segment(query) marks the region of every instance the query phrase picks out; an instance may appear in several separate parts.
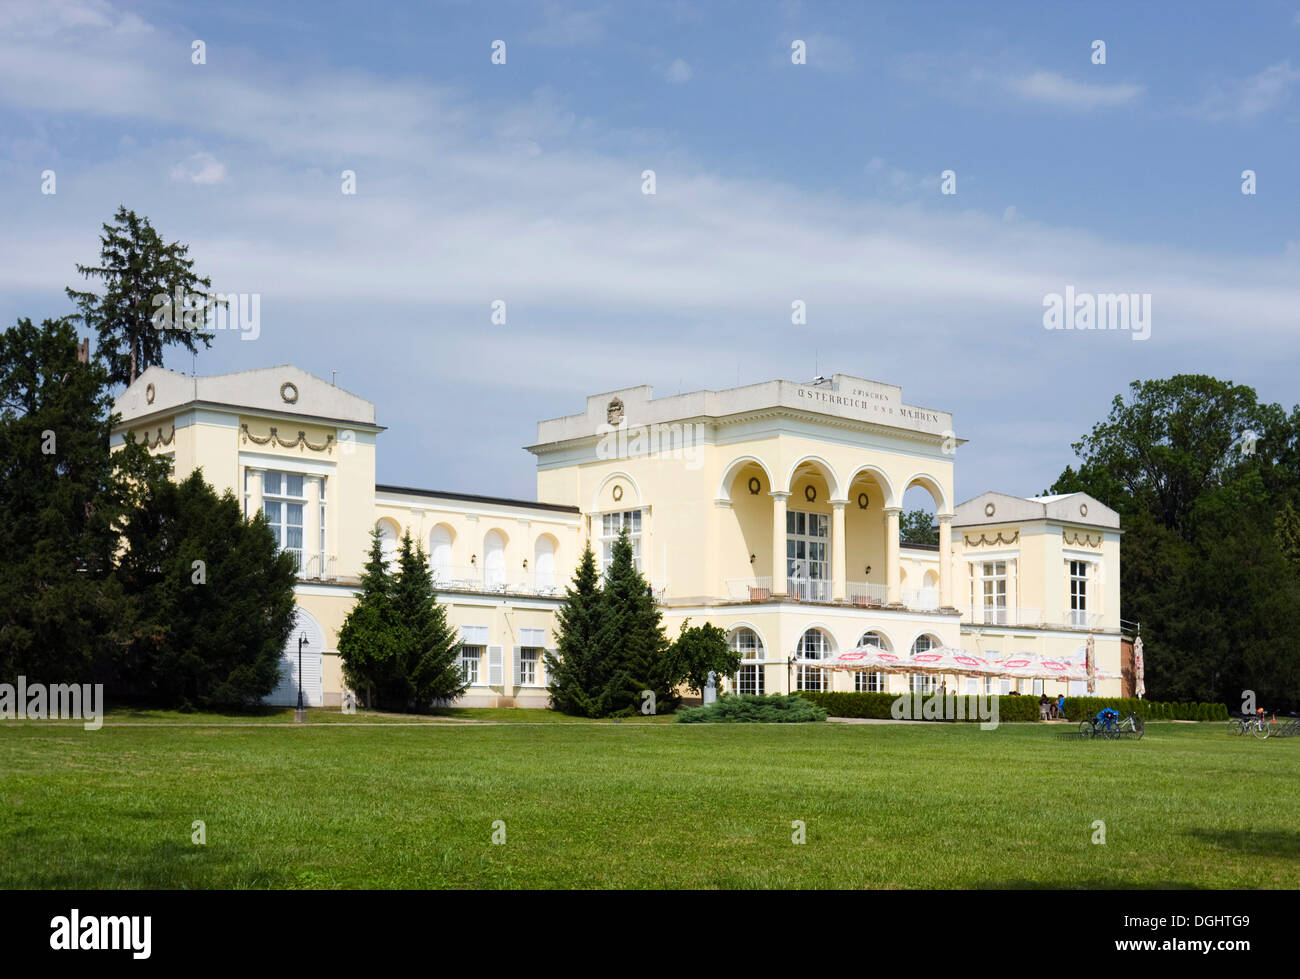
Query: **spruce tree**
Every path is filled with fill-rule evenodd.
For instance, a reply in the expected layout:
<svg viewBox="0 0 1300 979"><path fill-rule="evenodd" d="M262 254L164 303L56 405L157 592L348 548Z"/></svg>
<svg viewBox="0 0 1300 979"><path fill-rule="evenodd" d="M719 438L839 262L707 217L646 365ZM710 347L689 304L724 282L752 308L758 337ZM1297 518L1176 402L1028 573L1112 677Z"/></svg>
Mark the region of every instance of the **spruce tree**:
<svg viewBox="0 0 1300 979"><path fill-rule="evenodd" d="M167 245L147 220L120 205L111 224L102 225L100 266L76 265L81 276L103 280L104 294L66 288L67 296L75 302L87 327L99 335L97 352L107 366L111 382L130 384L150 366L162 365L165 346L178 345L197 353L199 340L209 348L214 334L202 332L204 311L211 302L207 297L211 279L195 275L187 246L175 241ZM205 297L192 307L175 308L178 291L186 304L191 296Z"/></svg>
<svg viewBox="0 0 1300 979"><path fill-rule="evenodd" d="M378 529L371 530L371 546L361 579L361 594L346 618L339 634L339 651L345 680L350 688L364 695L366 706L397 706L389 701L397 685L392 680L401 651L401 640L393 597L395 582L385 563L382 542Z"/></svg>
<svg viewBox="0 0 1300 979"><path fill-rule="evenodd" d="M593 554L589 544L584 550L577 572L556 615L557 653L544 652L552 708L571 715L592 717L603 716L608 710L603 662L597 640L600 609L600 584Z"/></svg>
<svg viewBox="0 0 1300 979"><path fill-rule="evenodd" d="M668 641L662 628L660 611L647 583L635 566L630 538L625 527L613 546L612 558L601 593L596 644L606 678L604 685L604 710L610 716L628 716L641 712L644 691L653 691L657 714L674 710L680 698L676 695Z"/></svg>
<svg viewBox="0 0 1300 979"><path fill-rule="evenodd" d="M426 554L418 543L414 545L408 531L402 538L399 555L399 572L393 586L393 602L401 643L397 678L405 690L408 709L427 712L436 701L450 702L462 696L467 686L459 662L462 644L455 630L448 622L445 607L437 601Z"/></svg>

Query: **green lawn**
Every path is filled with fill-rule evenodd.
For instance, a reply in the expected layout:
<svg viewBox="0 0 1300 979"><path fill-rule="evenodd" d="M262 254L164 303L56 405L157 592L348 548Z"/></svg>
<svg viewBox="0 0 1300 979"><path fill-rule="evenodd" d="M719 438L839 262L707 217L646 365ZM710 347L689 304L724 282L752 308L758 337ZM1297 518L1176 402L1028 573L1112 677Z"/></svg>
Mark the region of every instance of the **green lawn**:
<svg viewBox="0 0 1300 979"><path fill-rule="evenodd" d="M576 723L507 724L195 726L114 726L117 714L97 733L70 726L0 723L0 887L1039 887L1300 887L1300 827L1295 812L1300 739L1261 742L1226 736L1220 724L1150 724L1141 743L1058 740L1059 726L1009 725L984 733L974 725L720 725ZM207 845L190 843L193 820L206 822ZM1107 843L1092 845L1093 820L1105 820ZM793 820L806 823L807 844L792 844ZM494 820L505 821L506 844L491 844Z"/></svg>

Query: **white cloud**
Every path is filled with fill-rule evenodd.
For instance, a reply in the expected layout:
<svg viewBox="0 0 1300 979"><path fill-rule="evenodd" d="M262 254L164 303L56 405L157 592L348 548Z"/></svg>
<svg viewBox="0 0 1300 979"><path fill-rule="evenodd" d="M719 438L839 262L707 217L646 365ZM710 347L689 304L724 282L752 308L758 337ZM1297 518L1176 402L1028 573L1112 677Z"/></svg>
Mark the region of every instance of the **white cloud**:
<svg viewBox="0 0 1300 979"><path fill-rule="evenodd" d="M200 185L211 185L225 182L227 178L225 166L208 153L200 152L190 156L173 167L170 174L172 180Z"/></svg>
<svg viewBox="0 0 1300 979"><path fill-rule="evenodd" d="M1061 107L1086 110L1102 107L1122 105L1140 97L1144 90L1142 86L1129 83L1096 84L1076 82L1054 72L1038 70L1026 75L1007 79L1005 83L1010 90L1027 100Z"/></svg>
<svg viewBox="0 0 1300 979"><path fill-rule="evenodd" d="M1233 121L1250 121L1280 106L1290 97L1292 89L1300 78L1300 69L1293 68L1288 60L1271 66L1248 78L1219 85L1191 113L1212 122Z"/></svg>
<svg viewBox="0 0 1300 979"><path fill-rule="evenodd" d="M669 65L664 74L667 81L671 83L684 83L690 80L693 75L691 67L681 58L677 58Z"/></svg>

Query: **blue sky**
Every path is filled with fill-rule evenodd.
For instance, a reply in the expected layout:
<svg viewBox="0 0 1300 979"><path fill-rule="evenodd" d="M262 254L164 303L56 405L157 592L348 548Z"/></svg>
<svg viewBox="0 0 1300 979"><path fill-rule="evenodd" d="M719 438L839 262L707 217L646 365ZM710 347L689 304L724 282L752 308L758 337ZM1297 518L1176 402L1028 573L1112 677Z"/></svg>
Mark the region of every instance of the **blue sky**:
<svg viewBox="0 0 1300 979"><path fill-rule="evenodd" d="M252 343L224 333L197 361L201 374L294 362L378 403L381 482L532 498L535 421L580 410L587 394L649 382L659 394L839 371L902 385L905 401L955 413L959 500L988 489L1035 494L1073 460L1070 447L1133 379L1201 371L1254 386L1265 399L1294 404L1300 348L1300 2L1210 3L592 3L278 4L110 3L99 0L8 0L0 10L0 320L65 314L75 264L96 258L98 228L122 202L183 242L218 290L262 295L261 336ZM1065 289L1152 295L1151 335L1043 330L1043 297ZM341 170L357 172L357 195L340 194ZM940 194L941 171L956 172L957 194ZM1257 172L1258 194L1240 193L1244 169ZM794 299L808 304L806 325L789 322ZM793 40L806 42L807 65L790 64ZM656 171L657 194L641 194L642 170ZM506 65L491 64L491 42L506 41ZM489 322L495 299L507 302L507 324ZM57 194L41 194L43 170L56 171ZM206 43L206 65L191 64L193 40ZM1106 64L1091 63L1096 39L1106 41ZM167 365L189 371L188 353Z"/></svg>

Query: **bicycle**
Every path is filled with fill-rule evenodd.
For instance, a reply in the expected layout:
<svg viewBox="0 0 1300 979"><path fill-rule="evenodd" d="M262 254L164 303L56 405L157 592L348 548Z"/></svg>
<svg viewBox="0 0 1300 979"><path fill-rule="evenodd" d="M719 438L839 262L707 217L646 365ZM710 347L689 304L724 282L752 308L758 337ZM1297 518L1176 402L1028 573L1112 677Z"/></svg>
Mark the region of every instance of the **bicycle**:
<svg viewBox="0 0 1300 979"><path fill-rule="evenodd" d="M1127 716L1120 721L1116 727L1116 732L1114 736L1119 736L1125 734L1132 734L1135 740L1140 740L1144 733L1144 725L1141 719L1137 716L1135 711L1131 711Z"/></svg>

